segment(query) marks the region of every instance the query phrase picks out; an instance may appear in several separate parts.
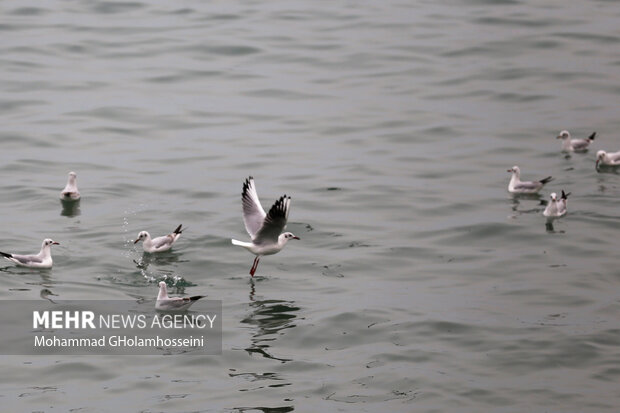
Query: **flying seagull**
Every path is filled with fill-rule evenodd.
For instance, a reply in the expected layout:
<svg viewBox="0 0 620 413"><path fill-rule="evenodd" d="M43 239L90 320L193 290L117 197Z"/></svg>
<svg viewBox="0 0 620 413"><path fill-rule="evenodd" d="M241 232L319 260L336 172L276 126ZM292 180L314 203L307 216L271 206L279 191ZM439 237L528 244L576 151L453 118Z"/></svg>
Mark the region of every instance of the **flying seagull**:
<svg viewBox="0 0 620 413"><path fill-rule="evenodd" d="M286 232L282 233L286 226L291 199L285 195L281 196L273 205L267 215L260 203L255 186L253 177L249 176L245 181L243 185L242 196L243 218L246 229L251 238L252 242L244 242L232 239L232 244L243 247L256 256L253 264L250 270L250 275L254 277L260 258L265 255L273 255L283 249L287 242L291 239L300 239L291 232Z"/></svg>

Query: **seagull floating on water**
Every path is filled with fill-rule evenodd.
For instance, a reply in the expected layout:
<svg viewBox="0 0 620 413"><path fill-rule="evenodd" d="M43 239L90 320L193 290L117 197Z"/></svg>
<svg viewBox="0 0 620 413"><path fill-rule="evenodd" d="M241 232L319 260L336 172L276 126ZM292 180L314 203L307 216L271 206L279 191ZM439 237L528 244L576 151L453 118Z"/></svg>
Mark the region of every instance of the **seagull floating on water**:
<svg viewBox="0 0 620 413"><path fill-rule="evenodd" d="M291 198L284 195L279 198L273 205L267 215L260 203L255 186L253 177L249 176L245 181L243 185L242 196L243 216L245 227L252 240L251 242L244 242L233 239L231 240L233 245L244 247L253 254L257 256L250 270L250 275L254 276L260 259L263 255L273 255L280 251L290 239L294 239L299 240L299 238L290 232L281 233L286 226L290 206Z"/></svg>
<svg viewBox="0 0 620 413"><path fill-rule="evenodd" d="M51 245L59 245L59 243L54 241L51 239L45 239L42 244L40 252L35 255L24 255L12 254L1 252L0 253L6 259L20 266L32 268L52 268L53 262L51 255Z"/></svg>
<svg viewBox="0 0 620 413"><path fill-rule="evenodd" d="M560 199L558 201L556 193L551 193L550 197L551 199L544 212L543 211L543 215L547 217L560 217L564 216L567 212L567 197L572 193L566 193L562 189L562 194Z"/></svg>
<svg viewBox="0 0 620 413"><path fill-rule="evenodd" d="M162 280L159 284L159 288L160 287L155 307L157 310L170 311L182 311L186 310L195 302L200 299L206 296L178 297L169 297L167 291L167 284Z"/></svg>
<svg viewBox="0 0 620 413"><path fill-rule="evenodd" d="M599 150L597 153L596 168L600 165L607 166L620 166L620 152L614 152L608 153L603 150Z"/></svg>
<svg viewBox="0 0 620 413"><path fill-rule="evenodd" d="M143 240L143 250L148 253L161 252L169 250L172 246L179 238L183 230L181 224L170 234L152 239L150 235L147 231L142 231L138 234L138 238L134 241L134 245L140 241Z"/></svg>
<svg viewBox="0 0 620 413"><path fill-rule="evenodd" d="M80 194L76 182L77 176L75 172L69 172L68 176L68 180L65 188L61 191L60 198L61 200L70 201L75 201L80 199Z"/></svg>
<svg viewBox="0 0 620 413"><path fill-rule="evenodd" d="M516 165L506 171L511 172L512 176L508 186L508 190L510 193L533 194L538 193L543 187L546 183L550 182L553 178L550 176L541 180L537 181L520 181L520 168Z"/></svg>
<svg viewBox="0 0 620 413"><path fill-rule="evenodd" d="M563 130L556 138L558 139L562 139L562 151L567 152L585 152L588 148L591 143L595 138L597 132L593 132L588 138L584 139L571 139L571 135L567 130Z"/></svg>

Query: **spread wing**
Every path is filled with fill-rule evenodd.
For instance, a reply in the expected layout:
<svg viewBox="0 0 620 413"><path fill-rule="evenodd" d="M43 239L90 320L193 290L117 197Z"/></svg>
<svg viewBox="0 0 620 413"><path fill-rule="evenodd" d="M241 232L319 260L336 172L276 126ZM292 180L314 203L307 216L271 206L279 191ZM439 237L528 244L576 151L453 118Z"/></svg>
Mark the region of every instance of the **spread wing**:
<svg viewBox="0 0 620 413"><path fill-rule="evenodd" d="M250 177L246 179L243 185L242 195L243 217L246 230L252 239L254 239L261 228L265 219L266 214L259 201L254 182L253 177Z"/></svg>
<svg viewBox="0 0 620 413"><path fill-rule="evenodd" d="M284 195L276 201L265 218L262 226L253 239L254 244L271 243L276 243L280 234L281 234L285 227L287 222L291 198Z"/></svg>

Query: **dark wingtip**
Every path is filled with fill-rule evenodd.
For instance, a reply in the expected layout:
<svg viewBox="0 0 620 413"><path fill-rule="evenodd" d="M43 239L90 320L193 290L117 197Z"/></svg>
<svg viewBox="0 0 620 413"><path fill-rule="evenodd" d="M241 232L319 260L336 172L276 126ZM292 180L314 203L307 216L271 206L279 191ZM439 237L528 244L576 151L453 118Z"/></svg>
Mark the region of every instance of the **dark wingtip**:
<svg viewBox="0 0 620 413"><path fill-rule="evenodd" d="M12 254L1 252L0 253L1 255L7 258L12 258Z"/></svg>
<svg viewBox="0 0 620 413"><path fill-rule="evenodd" d="M176 234L181 234L182 232L182 224L181 224L172 232Z"/></svg>
<svg viewBox="0 0 620 413"><path fill-rule="evenodd" d="M553 180L553 177L551 176L549 176L539 181L540 182L543 184L545 184Z"/></svg>
<svg viewBox="0 0 620 413"><path fill-rule="evenodd" d="M593 132L589 137L588 139L590 140L594 140L596 135L596 132Z"/></svg>
<svg viewBox="0 0 620 413"><path fill-rule="evenodd" d="M247 192L250 186L250 184L254 177L250 176L244 181L242 191L242 197Z"/></svg>
<svg viewBox="0 0 620 413"><path fill-rule="evenodd" d="M200 296L194 296L190 297L190 301L196 301L202 298L204 298L207 296L198 295Z"/></svg>
<svg viewBox="0 0 620 413"><path fill-rule="evenodd" d="M567 199L568 196L572 194L570 193L572 192L566 193L564 191L563 189L562 192L561 198L563 199Z"/></svg>

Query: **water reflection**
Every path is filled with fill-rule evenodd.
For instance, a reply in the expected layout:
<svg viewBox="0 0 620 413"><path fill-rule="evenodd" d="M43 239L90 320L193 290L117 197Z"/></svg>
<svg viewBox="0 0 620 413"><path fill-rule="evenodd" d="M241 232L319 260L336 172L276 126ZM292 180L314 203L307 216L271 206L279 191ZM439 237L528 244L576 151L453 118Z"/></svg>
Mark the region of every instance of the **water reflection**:
<svg viewBox="0 0 620 413"><path fill-rule="evenodd" d="M300 309L291 301L269 299L265 300L254 300L255 289L254 280L251 280L250 302L249 305L252 310L251 314L245 318L241 320L241 323L248 324L256 327L256 331L251 340L250 346L244 350L251 354L257 353L263 356L263 357L284 362L291 361L291 359L281 358L275 356L270 353L270 342L275 341L277 337L282 330L295 327L294 321L297 317L296 313Z"/></svg>
<svg viewBox="0 0 620 413"><path fill-rule="evenodd" d="M620 166L599 165L595 168L598 173L617 174L616 175L620 174Z"/></svg>
<svg viewBox="0 0 620 413"><path fill-rule="evenodd" d="M566 232L564 230L556 231L554 227L554 221L559 218L554 217L547 217L546 220L545 224L546 232L549 233L560 233L562 234Z"/></svg>
<svg viewBox="0 0 620 413"><path fill-rule="evenodd" d="M184 254L171 251L159 253L156 254L144 252L139 260L132 260L140 270L147 270L150 264L159 265L164 265L174 263L185 262L179 258Z"/></svg>
<svg viewBox="0 0 620 413"><path fill-rule="evenodd" d="M60 200L62 208L60 215L62 216L71 217L78 216L81 214L80 207L80 200L74 201L70 201Z"/></svg>
<svg viewBox="0 0 620 413"><path fill-rule="evenodd" d="M40 292L40 297L49 301L55 304L55 302L50 298L48 297L53 296L58 296L58 295L53 293L50 289L46 288L43 288Z"/></svg>
<svg viewBox="0 0 620 413"><path fill-rule="evenodd" d="M539 194L520 194L512 197L512 210L520 214L537 213L541 212L544 209L548 202ZM519 209L522 200L538 201L533 208Z"/></svg>
<svg viewBox="0 0 620 413"><path fill-rule="evenodd" d="M237 412L255 411L259 411L265 413L287 413L295 410L293 406L284 406L282 407L236 407L233 409Z"/></svg>

